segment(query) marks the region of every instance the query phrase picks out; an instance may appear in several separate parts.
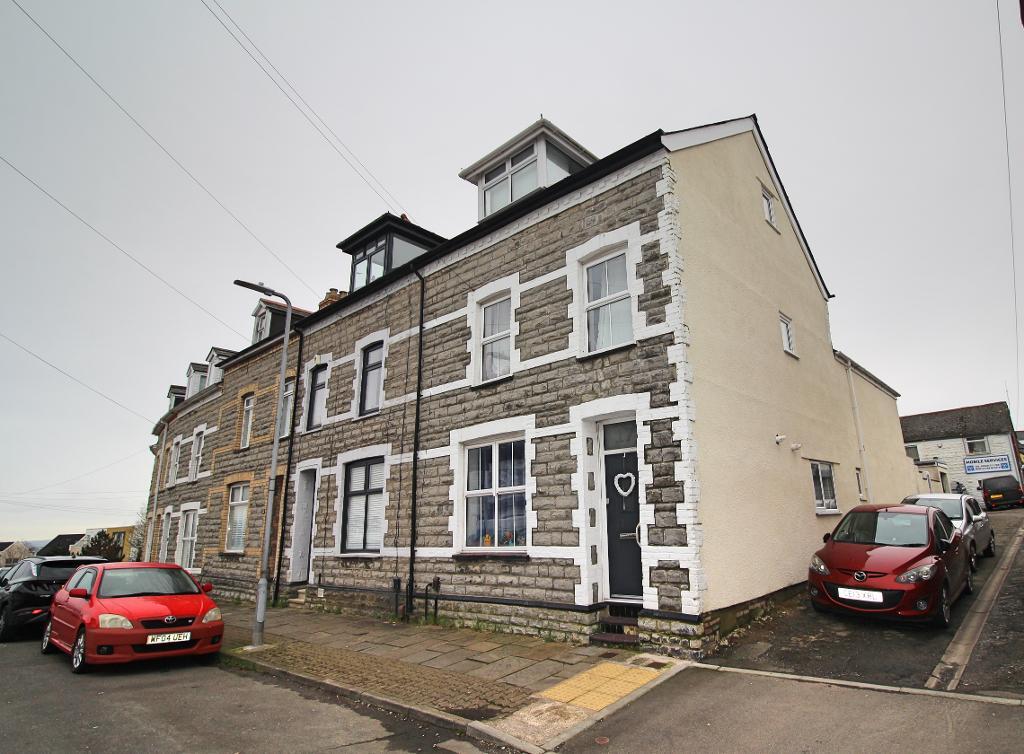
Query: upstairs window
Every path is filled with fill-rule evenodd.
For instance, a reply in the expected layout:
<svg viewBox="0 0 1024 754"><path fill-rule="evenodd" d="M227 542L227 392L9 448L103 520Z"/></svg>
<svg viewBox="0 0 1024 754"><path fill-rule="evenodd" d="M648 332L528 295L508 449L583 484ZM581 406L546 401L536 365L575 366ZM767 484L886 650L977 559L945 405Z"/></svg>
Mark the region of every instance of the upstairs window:
<svg viewBox="0 0 1024 754"><path fill-rule="evenodd" d="M774 195L766 188L762 186L762 203L765 220L774 227L777 228L776 215L776 201Z"/></svg>
<svg viewBox="0 0 1024 754"><path fill-rule="evenodd" d="M179 530L181 542L178 564L185 569L192 569L194 565L198 523L199 510L191 510L183 511L179 520Z"/></svg>
<svg viewBox="0 0 1024 754"><path fill-rule="evenodd" d="M167 478L166 483L168 487L173 486L176 482L179 464L180 446L180 440L175 440L172 445L167 470Z"/></svg>
<svg viewBox="0 0 1024 754"><path fill-rule="evenodd" d="M253 344L266 337L269 331L269 314L266 309L262 309L255 318L253 336Z"/></svg>
<svg viewBox="0 0 1024 754"><path fill-rule="evenodd" d="M484 176L484 214L489 215L500 210L538 187L538 169L535 145L531 145L506 159L503 163L486 172Z"/></svg>
<svg viewBox="0 0 1024 754"><path fill-rule="evenodd" d="M470 548L509 548L526 546L526 495L525 440L508 440L467 448L467 476L465 484L465 547Z"/></svg>
<svg viewBox="0 0 1024 754"><path fill-rule="evenodd" d="M385 236L371 243L360 252L353 256L353 277L352 290L360 288L384 275L386 267L387 243L387 237Z"/></svg>
<svg viewBox="0 0 1024 754"><path fill-rule="evenodd" d="M782 344L784 351L792 355L796 356L795 345L795 340L792 320L785 315L780 313L779 318L779 322Z"/></svg>
<svg viewBox="0 0 1024 754"><path fill-rule="evenodd" d="M362 352L362 358L359 413L362 416L378 412L381 408L382 396L382 377L383 343L377 342L364 348Z"/></svg>
<svg viewBox="0 0 1024 754"><path fill-rule="evenodd" d="M189 480L195 480L199 474L202 462L202 457L204 446L204 438L205 436L203 432L199 432L194 436L189 469Z"/></svg>
<svg viewBox="0 0 1024 754"><path fill-rule="evenodd" d="M919 449L917 445L909 445L905 445L905 452L908 457L915 461L920 461Z"/></svg>
<svg viewBox="0 0 1024 754"><path fill-rule="evenodd" d="M323 364L313 368L309 375L309 393L307 407L306 429L311 430L321 427L325 418L326 408L327 365Z"/></svg>
<svg viewBox="0 0 1024 754"><path fill-rule="evenodd" d="M627 284L626 253L620 253L591 264L585 268L587 349L591 354L631 342L633 338L631 306L631 298Z"/></svg>
<svg viewBox="0 0 1024 754"><path fill-rule="evenodd" d="M288 379L285 383L283 397L282 413L282 419L279 428L281 438L288 437L291 433L293 419L293 415L295 388L295 379Z"/></svg>
<svg viewBox="0 0 1024 754"><path fill-rule="evenodd" d="M481 373L480 377L482 381L492 380L508 375L510 371L511 325L511 297L481 306L482 327L482 336L480 341Z"/></svg>
<svg viewBox="0 0 1024 754"><path fill-rule="evenodd" d="M241 439L240 444L240 448L244 449L249 447L251 439L254 413L254 406L255 396L251 394L243 397L242 410Z"/></svg>
<svg viewBox="0 0 1024 754"><path fill-rule="evenodd" d="M966 451L968 455L981 454L987 454L989 451L988 441L986 436L974 436L965 438Z"/></svg>

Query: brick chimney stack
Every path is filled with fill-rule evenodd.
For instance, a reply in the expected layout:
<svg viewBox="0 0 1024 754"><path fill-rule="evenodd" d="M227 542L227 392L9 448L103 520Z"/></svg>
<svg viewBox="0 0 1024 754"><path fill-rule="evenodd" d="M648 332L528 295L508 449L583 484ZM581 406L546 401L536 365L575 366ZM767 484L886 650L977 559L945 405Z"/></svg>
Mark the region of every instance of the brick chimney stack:
<svg viewBox="0 0 1024 754"><path fill-rule="evenodd" d="M337 288L330 288L322 301L318 304L318 309L322 309L335 303L345 297L347 293L343 291L339 291Z"/></svg>

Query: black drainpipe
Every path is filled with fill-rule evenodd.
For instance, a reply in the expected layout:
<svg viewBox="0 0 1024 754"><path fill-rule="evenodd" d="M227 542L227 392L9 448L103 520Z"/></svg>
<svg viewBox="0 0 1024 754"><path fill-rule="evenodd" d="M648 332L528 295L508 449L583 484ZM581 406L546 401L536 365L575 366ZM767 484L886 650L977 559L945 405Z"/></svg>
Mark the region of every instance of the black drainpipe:
<svg viewBox="0 0 1024 754"><path fill-rule="evenodd" d="M273 599L274 604L278 600L281 568L285 538L285 531L286 509L285 502L292 463L295 433L295 421L297 414L297 403L299 391L298 375L301 368L304 339L304 334L303 330L297 330L299 341L297 352L296 370L293 390L292 425L289 432L287 462L281 493L281 511L279 527L279 538L274 582ZM310 551L312 554L312 542Z"/></svg>
<svg viewBox="0 0 1024 754"><path fill-rule="evenodd" d="M418 269L413 270L420 283L420 304L418 330L417 374L413 447L412 456L412 485L410 519L410 546L409 569L406 598L406 620L410 619L413 610L414 590L415 553L417 528L418 455L420 444L420 425L422 390L423 346L425 303L425 279Z"/></svg>

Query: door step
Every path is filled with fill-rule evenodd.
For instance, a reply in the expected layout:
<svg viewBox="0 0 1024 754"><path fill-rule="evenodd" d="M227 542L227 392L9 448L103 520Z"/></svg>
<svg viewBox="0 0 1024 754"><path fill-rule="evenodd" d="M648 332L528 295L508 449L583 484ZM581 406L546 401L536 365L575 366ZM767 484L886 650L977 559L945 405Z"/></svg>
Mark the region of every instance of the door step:
<svg viewBox="0 0 1024 754"><path fill-rule="evenodd" d="M615 603L608 605L607 612L599 618L602 630L590 635L590 644L601 645L629 646L639 644L638 615L640 607L637 605Z"/></svg>

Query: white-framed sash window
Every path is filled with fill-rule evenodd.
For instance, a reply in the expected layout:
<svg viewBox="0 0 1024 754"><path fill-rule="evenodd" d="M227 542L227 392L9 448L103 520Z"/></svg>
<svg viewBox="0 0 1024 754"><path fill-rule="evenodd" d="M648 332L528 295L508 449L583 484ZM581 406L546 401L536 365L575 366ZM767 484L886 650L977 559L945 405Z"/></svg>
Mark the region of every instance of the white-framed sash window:
<svg viewBox="0 0 1024 754"><path fill-rule="evenodd" d="M250 487L248 483L241 483L230 486L229 491L229 503L225 551L239 553L244 552L246 527L249 505Z"/></svg>
<svg viewBox="0 0 1024 754"><path fill-rule="evenodd" d="M295 387L295 379L287 379L285 383L282 399L281 413L282 419L279 427L280 437L283 438L290 436L292 430Z"/></svg>
<svg viewBox="0 0 1024 754"><path fill-rule="evenodd" d="M480 345L481 381L488 381L508 375L511 370L511 327L512 305L511 297L481 304L481 336Z"/></svg>
<svg viewBox="0 0 1024 754"><path fill-rule="evenodd" d="M186 569L191 569L194 564L197 535L199 512L195 509L182 511L179 521L179 526L181 542L178 564Z"/></svg>
<svg viewBox="0 0 1024 754"><path fill-rule="evenodd" d="M586 303L585 312L587 347L588 354L603 351L633 341L632 314L632 301L627 279L627 263L626 254L624 250L586 264L584 276Z"/></svg>
<svg viewBox="0 0 1024 754"><path fill-rule="evenodd" d="M494 549L525 548L527 544L525 439L498 440L466 447L466 477L464 481L464 500L465 540L463 544L466 549Z"/></svg>
<svg viewBox="0 0 1024 754"><path fill-rule="evenodd" d="M200 431L195 434L193 439L189 470L189 480L195 480L200 471L205 440L205 433Z"/></svg>
<svg viewBox="0 0 1024 754"><path fill-rule="evenodd" d="M243 397L242 410L242 420L240 448L244 449L249 447L251 439L253 423L255 396L251 394Z"/></svg>

